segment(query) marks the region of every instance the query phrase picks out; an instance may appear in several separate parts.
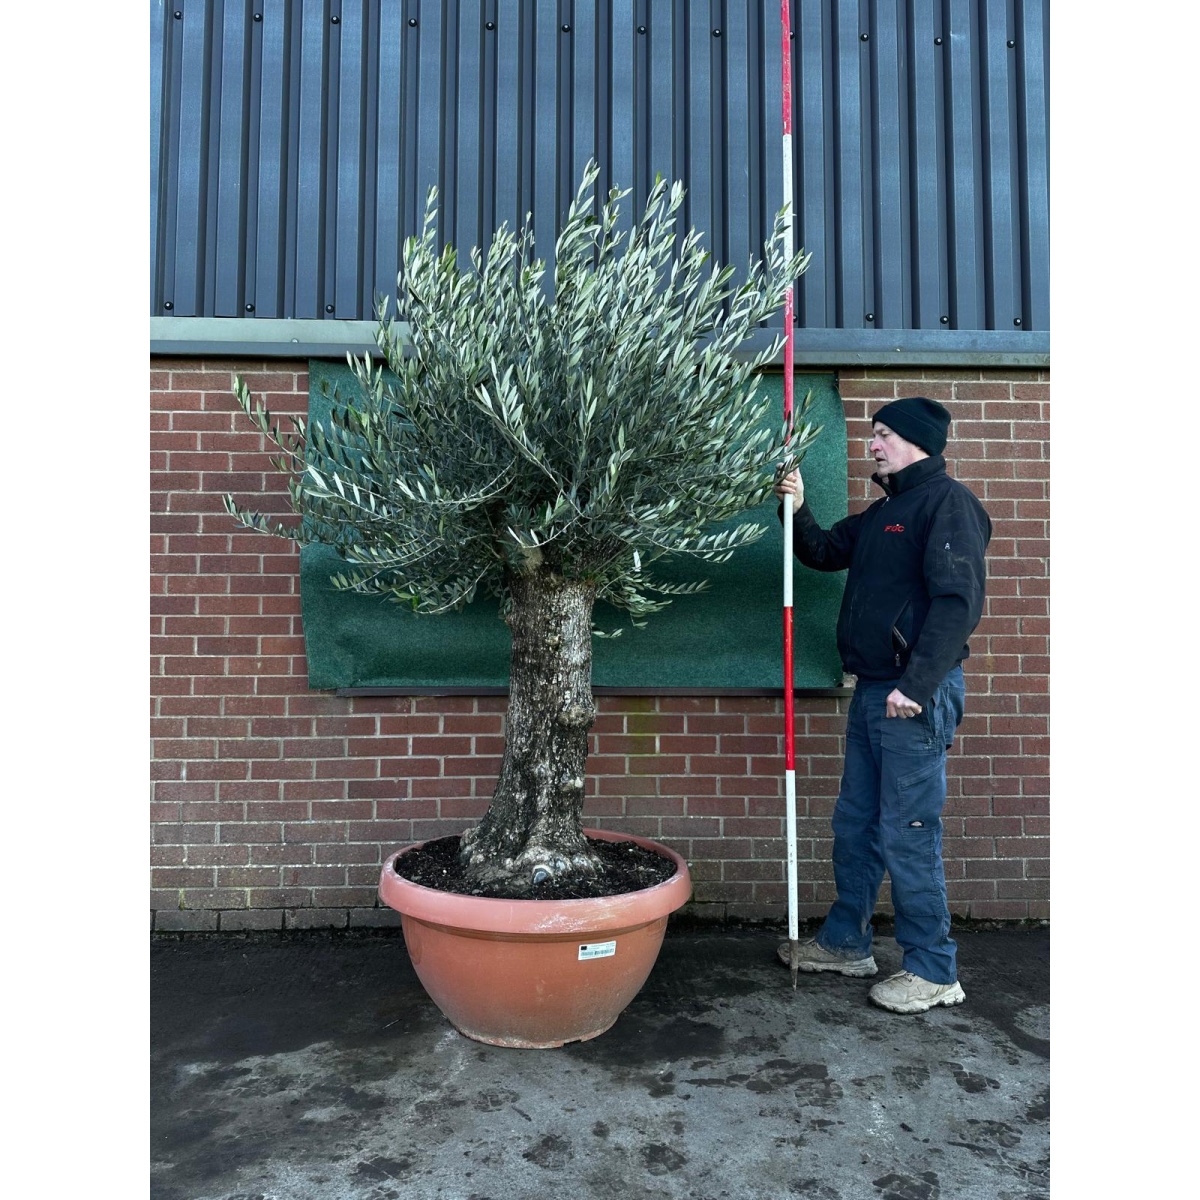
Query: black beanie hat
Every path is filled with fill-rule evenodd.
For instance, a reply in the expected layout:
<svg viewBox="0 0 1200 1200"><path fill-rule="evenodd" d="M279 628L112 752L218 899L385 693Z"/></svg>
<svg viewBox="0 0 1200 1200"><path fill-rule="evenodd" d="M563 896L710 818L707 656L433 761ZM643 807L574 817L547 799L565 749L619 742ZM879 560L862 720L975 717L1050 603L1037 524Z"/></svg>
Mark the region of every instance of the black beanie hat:
<svg viewBox="0 0 1200 1200"><path fill-rule="evenodd" d="M906 440L915 444L931 455L940 454L945 447L951 418L950 412L940 403L922 396L915 396L896 400L885 405L872 416L872 423L879 422L885 425Z"/></svg>

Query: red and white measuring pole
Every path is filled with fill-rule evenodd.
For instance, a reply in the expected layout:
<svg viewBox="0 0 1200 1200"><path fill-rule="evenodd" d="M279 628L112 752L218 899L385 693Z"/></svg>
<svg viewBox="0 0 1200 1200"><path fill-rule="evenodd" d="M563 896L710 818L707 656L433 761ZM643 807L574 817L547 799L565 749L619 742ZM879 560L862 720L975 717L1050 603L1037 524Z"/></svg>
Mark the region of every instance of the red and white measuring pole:
<svg viewBox="0 0 1200 1200"><path fill-rule="evenodd" d="M793 672L793 496L789 493L784 500L783 543L783 619L786 828L787 850L788 924L793 982L796 986L798 935L797 827L795 772L795 729ZM789 256L794 252L792 115L791 40L790 0L781 0L782 42L782 110L783 198L786 211L786 248ZM785 422L792 419L794 356L793 337L794 287L790 284L786 293L784 312L784 363L783 386Z"/></svg>

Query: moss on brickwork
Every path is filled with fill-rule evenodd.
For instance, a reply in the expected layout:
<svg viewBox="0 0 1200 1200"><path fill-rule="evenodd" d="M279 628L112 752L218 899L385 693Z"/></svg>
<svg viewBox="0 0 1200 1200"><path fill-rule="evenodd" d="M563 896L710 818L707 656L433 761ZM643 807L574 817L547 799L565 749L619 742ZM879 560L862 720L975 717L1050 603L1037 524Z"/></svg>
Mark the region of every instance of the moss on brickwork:
<svg viewBox="0 0 1200 1200"><path fill-rule="evenodd" d="M634 736L676 732L672 725L677 723L678 719L670 715L653 712L645 713L632 713L626 716L626 727L628 734Z"/></svg>

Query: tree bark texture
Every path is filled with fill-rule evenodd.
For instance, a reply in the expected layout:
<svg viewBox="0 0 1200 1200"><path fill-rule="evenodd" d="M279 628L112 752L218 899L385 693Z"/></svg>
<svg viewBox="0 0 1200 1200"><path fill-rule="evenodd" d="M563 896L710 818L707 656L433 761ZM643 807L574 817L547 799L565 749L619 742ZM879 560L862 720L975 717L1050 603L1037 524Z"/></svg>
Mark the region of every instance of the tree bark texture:
<svg viewBox="0 0 1200 1200"><path fill-rule="evenodd" d="M478 825L463 835L463 855L470 879L502 888L514 895L529 894L536 882L573 873L594 873L600 869L583 833L582 818L589 730L596 716L591 684L593 584L565 578L542 566L529 574L509 577L512 602L507 621L513 636L505 749L499 779L488 811Z"/></svg>

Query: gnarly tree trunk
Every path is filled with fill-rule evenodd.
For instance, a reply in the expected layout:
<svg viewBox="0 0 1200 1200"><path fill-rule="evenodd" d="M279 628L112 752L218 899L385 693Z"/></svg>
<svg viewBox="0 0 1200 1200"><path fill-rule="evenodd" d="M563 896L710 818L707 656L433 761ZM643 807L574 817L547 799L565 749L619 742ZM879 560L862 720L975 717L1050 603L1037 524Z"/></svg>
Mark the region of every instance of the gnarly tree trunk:
<svg viewBox="0 0 1200 1200"><path fill-rule="evenodd" d="M574 873L595 873L600 867L581 830L589 730L596 716L591 686L593 584L569 580L543 567L528 575L510 577L512 650L505 753L495 793L483 821L463 835L463 855L469 877L517 895L528 894L536 880Z"/></svg>

